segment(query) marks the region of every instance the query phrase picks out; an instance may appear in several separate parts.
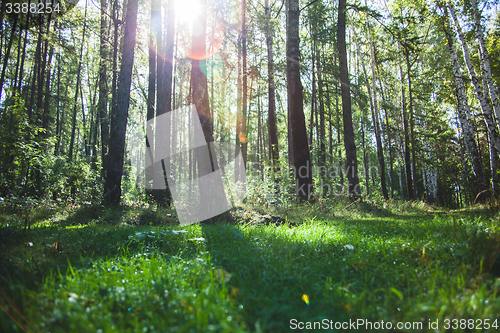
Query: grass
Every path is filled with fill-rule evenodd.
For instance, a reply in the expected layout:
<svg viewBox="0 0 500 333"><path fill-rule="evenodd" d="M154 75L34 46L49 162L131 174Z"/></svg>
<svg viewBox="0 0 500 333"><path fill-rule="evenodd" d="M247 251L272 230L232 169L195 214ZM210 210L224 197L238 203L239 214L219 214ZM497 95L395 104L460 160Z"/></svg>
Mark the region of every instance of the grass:
<svg viewBox="0 0 500 333"><path fill-rule="evenodd" d="M211 225L199 224L183 227L175 225L175 213L168 210L156 210L140 205L111 210L82 207L78 209L45 206L37 211L31 211L33 226L30 231L24 231L23 212L11 210L4 205L0 214L0 282L2 307L28 331L62 332L287 332L294 324L332 320L331 324L359 320L390 323L393 328L376 331L431 331L428 326L438 320L438 331L445 331L446 319L452 329L456 318L456 331L467 331L472 322L458 321L486 319L499 325L500 301L500 267L494 263L500 236L500 216L484 210L445 211L419 203L405 204L394 202L372 202L357 204L346 209L347 202L320 201L313 205L288 204L245 208L234 213L231 223L220 221ZM241 220L260 219L262 214L284 216L288 222L279 226L255 223L239 224ZM0 332L23 332L3 311L0 315ZM414 329L396 329L399 321L411 325ZM59 241L63 251L54 246Z"/></svg>

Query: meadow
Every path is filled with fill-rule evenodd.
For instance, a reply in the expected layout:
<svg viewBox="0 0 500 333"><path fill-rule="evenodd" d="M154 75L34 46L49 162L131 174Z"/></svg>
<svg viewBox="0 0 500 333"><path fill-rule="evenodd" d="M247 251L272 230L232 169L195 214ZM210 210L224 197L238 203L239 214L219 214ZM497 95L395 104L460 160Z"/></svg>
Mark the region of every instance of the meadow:
<svg viewBox="0 0 500 333"><path fill-rule="evenodd" d="M362 330L382 332L445 331L497 331L500 324L500 265L495 263L500 235L500 215L482 206L453 211L440 209L417 202L366 202L349 206L346 201L309 203L290 203L285 205L240 207L208 223L180 226L176 220L175 211L132 203L115 209L87 206L57 206L46 203L26 214L18 206L4 202L0 208L0 285L1 295L0 332L265 332ZM25 229L25 222L30 222L29 230Z"/></svg>

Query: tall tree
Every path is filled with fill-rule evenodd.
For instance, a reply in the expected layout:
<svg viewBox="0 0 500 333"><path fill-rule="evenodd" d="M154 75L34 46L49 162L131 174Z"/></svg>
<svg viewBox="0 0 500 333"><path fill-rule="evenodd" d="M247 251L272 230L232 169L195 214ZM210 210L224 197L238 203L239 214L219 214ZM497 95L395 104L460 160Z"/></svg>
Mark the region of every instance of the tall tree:
<svg viewBox="0 0 500 333"><path fill-rule="evenodd" d="M480 50L480 62L483 75L486 79L487 86L483 89L488 90L490 95L493 107L496 117L498 129L500 130L500 102L497 91L492 78L491 66L489 57L489 53L485 43L484 35L483 30L481 23L481 14L478 9L477 0L471 0L472 7L473 11L476 34L477 38L479 42Z"/></svg>
<svg viewBox="0 0 500 333"><path fill-rule="evenodd" d="M498 151L500 151L500 141L493 118L489 102L486 99L472 63L468 46L463 35L460 24L457 18L453 4L448 4L448 8L454 23L460 41L462 46L465 62L474 88L476 93L476 96L479 101L488 132L489 144L489 151L492 182L492 186L496 194L499 192L499 186L497 182L497 161ZM484 86L485 90L487 91L487 86Z"/></svg>
<svg viewBox="0 0 500 333"><path fill-rule="evenodd" d="M384 154L382 144L380 131L379 116L377 98L376 75L376 66L375 49L373 44L369 22L367 22L368 37L370 50L371 60L372 83L373 93L373 99L372 120L375 134L377 151L377 156L379 164L380 172L380 179L383 196L385 200L389 199L386 184L385 172L386 173L385 167Z"/></svg>
<svg viewBox="0 0 500 333"><path fill-rule="evenodd" d="M296 184L296 189L298 197L302 200L309 200L312 190L312 167L310 157L309 147L307 143L307 137L303 107L303 89L300 76L300 59L299 36L299 23L300 19L299 0L288 0L288 5L287 46L287 83L289 116L291 124L291 132L293 148L292 162L295 170Z"/></svg>
<svg viewBox="0 0 500 333"><path fill-rule="evenodd" d="M346 174L348 181L348 194L352 201L361 197L359 185L358 169L358 165L354 131L352 120L352 114L350 90L350 83L348 67L346 44L346 17L347 15L346 0L339 0L337 30L337 48L339 56L339 67L341 87L344 131L344 145L346 153Z"/></svg>
<svg viewBox="0 0 500 333"><path fill-rule="evenodd" d="M76 128L77 108L77 103L78 95L80 91L81 77L81 71L83 58L83 54L85 41L85 36L87 25L87 1L85 7L85 13L84 22L80 52L77 73L75 92L73 103L72 128L71 133L69 153L68 156L70 161L72 160L73 156L74 147L75 141ZM84 112L82 109L82 113Z"/></svg>
<svg viewBox="0 0 500 333"><path fill-rule="evenodd" d="M246 167L247 155L247 147L248 147L246 135L247 133L247 129L245 125L248 115L247 105L248 103L248 90L247 83L248 79L247 64L247 37L246 14L246 0L242 0L242 16L241 20L242 28L242 34L241 38L242 46L242 70L243 74L242 81L242 118L242 125L240 134L243 139L241 143L242 152L243 160Z"/></svg>
<svg viewBox="0 0 500 333"><path fill-rule="evenodd" d="M277 129L276 110L275 93L274 70L273 36L274 31L271 22L271 9L269 5L269 0L265 0L266 29L266 39L268 62L268 132L270 141L271 155L274 173L279 172L279 151Z"/></svg>
<svg viewBox="0 0 500 333"><path fill-rule="evenodd" d="M108 152L109 138L109 128L108 105L108 80L107 75L108 61L108 45L109 41L108 36L108 25L107 21L108 11L108 0L101 0L100 4L101 8L100 19L100 47L99 51L100 55L99 62L99 87L98 110L98 116L100 121L101 139L101 151L102 169L107 170L106 161Z"/></svg>
<svg viewBox="0 0 500 333"><path fill-rule="evenodd" d="M159 2L156 0L151 0L150 28L149 37L149 45L148 49L149 61L148 86L147 105L147 121L154 119L155 113L156 80L156 61L157 51L155 45L154 35L158 30L158 21L160 13L159 10ZM147 188L149 189L153 181L153 173L149 167L145 173ZM154 156L154 135L149 138L146 136L146 147L149 148L153 155ZM154 127L147 129L150 131L154 131ZM152 142L148 142L150 138ZM148 191L147 193L153 193Z"/></svg>
<svg viewBox="0 0 500 333"><path fill-rule="evenodd" d="M444 15L442 22L443 27L448 43L448 47L455 80L458 106L458 115L462 128L467 152L471 161L473 171L476 177L476 191L484 191L487 187L480 156L474 136L474 130L472 125L470 108L468 104L468 100L464 85L461 71L450 25L447 19L447 9L443 7Z"/></svg>
<svg viewBox="0 0 500 333"><path fill-rule="evenodd" d="M8 62L13 42L15 38L17 26L18 19L18 15L14 15L14 18L12 24L11 32L6 52L5 53L3 60L2 71L0 77L0 99L2 95L3 84L4 85L5 78L7 67ZM3 18L1 23L3 27ZM3 1L2 2L2 6L4 6ZM2 17L3 15L3 9L2 11Z"/></svg>
<svg viewBox="0 0 500 333"><path fill-rule="evenodd" d="M404 75L400 61L398 61L398 65L399 69L401 84L401 96L402 116L403 120L404 142L404 158L405 164L406 184L407 196L409 200L416 200L415 193L413 187L413 182L411 162L410 145L410 132L408 120L408 115L406 107L406 101L404 79ZM398 53L399 51L399 41L398 43Z"/></svg>
<svg viewBox="0 0 500 333"><path fill-rule="evenodd" d="M128 0L127 7L127 12L125 20L125 27L122 50L122 59L119 76L117 101L116 106L113 106L111 112L111 121L110 144L108 157L107 170L104 189L104 202L108 204L119 204L121 196L121 185L123 169L125 148L125 139L130 99L130 92L133 66L134 62L134 52L136 41L137 15L138 7L138 0Z"/></svg>

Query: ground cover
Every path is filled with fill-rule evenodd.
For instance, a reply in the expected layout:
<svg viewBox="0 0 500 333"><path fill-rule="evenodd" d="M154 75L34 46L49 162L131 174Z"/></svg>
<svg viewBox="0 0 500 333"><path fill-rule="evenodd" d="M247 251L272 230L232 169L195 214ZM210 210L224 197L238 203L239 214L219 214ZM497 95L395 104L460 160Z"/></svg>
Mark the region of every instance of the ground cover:
<svg viewBox="0 0 500 333"><path fill-rule="evenodd" d="M46 205L30 212L31 230L24 230L27 214L3 204L0 215L0 262L1 304L5 311L0 314L1 332L23 332L18 323L28 331L57 332L285 332L295 328L328 328L333 332L344 323L357 323L360 330L395 331L445 331L447 326L454 331L495 331L500 310L500 268L494 263L500 232L500 215L483 210L444 211L416 204L401 208L401 203L365 203L347 207L346 202L332 203L319 202L312 204L281 206L243 207L211 224L199 224L183 227L176 224L174 211L134 205L112 210L88 207L59 207Z"/></svg>

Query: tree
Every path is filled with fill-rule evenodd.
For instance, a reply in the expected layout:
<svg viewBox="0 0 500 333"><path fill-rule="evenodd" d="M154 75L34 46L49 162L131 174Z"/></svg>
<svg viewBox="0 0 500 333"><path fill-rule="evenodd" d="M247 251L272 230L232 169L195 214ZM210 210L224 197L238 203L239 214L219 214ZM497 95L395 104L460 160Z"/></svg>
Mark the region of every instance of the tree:
<svg viewBox="0 0 500 333"><path fill-rule="evenodd" d="M265 4L266 26L265 33L266 31L266 41L268 61L268 132L270 141L271 155L274 173L279 172L279 151L277 130L276 113L275 88L274 75L274 65L273 42L273 31L271 23L271 9L269 5L269 0L266 0Z"/></svg>
<svg viewBox="0 0 500 333"><path fill-rule="evenodd" d="M297 195L302 200L309 200L312 189L312 168L309 149L307 142L307 137L303 107L303 89L300 77L300 59L299 36L299 18L300 14L299 7L299 0L289 0L288 4L287 47L287 83L289 116L291 124L291 133L293 148L292 162L295 170L296 186ZM303 167L306 171L304 176Z"/></svg>
<svg viewBox="0 0 500 333"><path fill-rule="evenodd" d="M474 18L477 40L478 38L480 49L480 62L483 75L487 84L484 90L489 90L490 95L494 111L496 116L498 129L500 130L500 102L496 88L493 81L492 76L489 54L487 47L486 47L484 35L482 30L481 19L481 15L478 8L477 4L477 0L471 0Z"/></svg>
<svg viewBox="0 0 500 333"><path fill-rule="evenodd" d="M106 159L108 151L109 139L109 129L108 106L108 74L107 70L108 66L108 45L109 41L108 37L107 8L108 3L107 0L101 0L100 5L101 5L100 22L100 46L99 53L100 51L99 74L99 88L98 111L100 121L101 139L101 157L103 170L107 170Z"/></svg>
<svg viewBox="0 0 500 333"><path fill-rule="evenodd" d="M488 188L487 187L480 156L474 136L474 130L471 121L471 114L459 64L457 54L448 20L447 19L447 9L444 7L444 17L442 21L442 25L448 42L448 46L455 79L457 100L458 104L458 113L461 125L463 130L466 149L471 160L472 168L476 177L476 191L480 192Z"/></svg>
<svg viewBox="0 0 500 333"><path fill-rule="evenodd" d="M346 4L346 0L339 0L337 32L337 48L339 56L339 67L341 87L344 131L344 145L346 153L346 174L348 181L348 195L352 201L361 197L359 186L358 166L354 130L353 130L349 75L346 46L346 17L347 11Z"/></svg>
<svg viewBox="0 0 500 333"><path fill-rule="evenodd" d="M138 0L128 0L127 7L127 14L125 20L125 29L122 50L122 59L119 76L118 86L117 101L116 106L112 106L111 115L110 150L109 150L106 176L104 190L104 202L107 204L119 204L121 196L121 185L123 170L125 146L125 137L127 124L130 99L130 92L133 66L134 62L134 52L136 41L137 15L138 7Z"/></svg>

